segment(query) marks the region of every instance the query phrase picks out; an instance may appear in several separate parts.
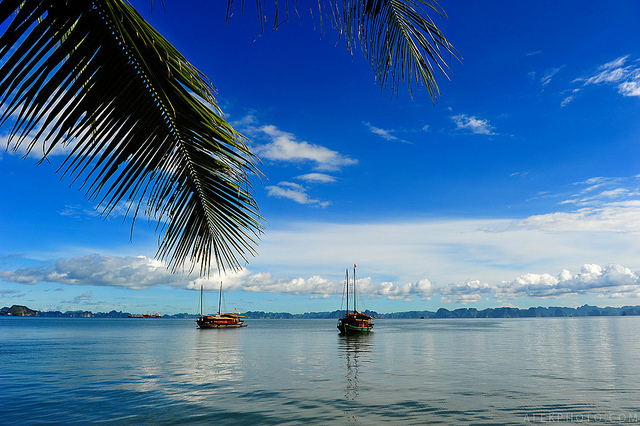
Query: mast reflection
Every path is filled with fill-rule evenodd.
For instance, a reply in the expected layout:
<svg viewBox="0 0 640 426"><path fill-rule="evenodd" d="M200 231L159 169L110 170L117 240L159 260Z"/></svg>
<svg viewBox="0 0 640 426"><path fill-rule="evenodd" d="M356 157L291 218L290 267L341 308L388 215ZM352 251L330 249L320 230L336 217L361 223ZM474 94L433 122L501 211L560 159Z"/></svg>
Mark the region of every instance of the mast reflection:
<svg viewBox="0 0 640 426"><path fill-rule="evenodd" d="M344 358L346 365L346 372L345 377L346 381L345 394L345 399L352 401L356 400L359 395L359 374L360 370L368 361L369 356L372 349L372 342L373 336L369 333L361 334L340 334L339 336L341 354Z"/></svg>

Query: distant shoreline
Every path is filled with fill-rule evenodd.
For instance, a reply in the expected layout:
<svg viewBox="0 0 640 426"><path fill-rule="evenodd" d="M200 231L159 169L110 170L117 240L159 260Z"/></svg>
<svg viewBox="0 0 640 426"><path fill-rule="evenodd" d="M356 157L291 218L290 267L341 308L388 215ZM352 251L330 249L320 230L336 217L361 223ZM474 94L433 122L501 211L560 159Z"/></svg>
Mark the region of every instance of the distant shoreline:
<svg viewBox="0 0 640 426"><path fill-rule="evenodd" d="M524 318L547 317L583 317L606 316L640 316L640 305L619 307L607 307L601 308L596 306L584 305L578 308L560 307L533 307L526 309L506 307L496 308L490 308L479 310L475 308L461 308L450 311L442 307L436 311L409 311L384 314L368 310L362 312L368 315L380 319L410 319L459 318ZM116 311L94 313L90 311L42 311L34 310L22 305L14 305L10 307L4 307L0 309L0 316L58 317L79 318L142 318L142 314L134 314L126 312ZM309 312L301 314L293 314L285 312L248 311L241 314L245 319L337 319L342 315L342 311L337 310L330 312ZM180 313L171 315L161 315L161 318L197 318L197 314Z"/></svg>

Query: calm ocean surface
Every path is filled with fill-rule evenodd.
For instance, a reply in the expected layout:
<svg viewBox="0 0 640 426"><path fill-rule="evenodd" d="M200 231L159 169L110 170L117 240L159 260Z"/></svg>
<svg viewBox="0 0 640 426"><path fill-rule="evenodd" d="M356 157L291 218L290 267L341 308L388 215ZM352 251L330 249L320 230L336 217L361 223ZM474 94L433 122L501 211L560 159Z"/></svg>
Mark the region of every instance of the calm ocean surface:
<svg viewBox="0 0 640 426"><path fill-rule="evenodd" d="M375 331L369 335L347 337L338 335L335 320L247 320L247 328L227 330L198 330L194 320L150 319L0 318L0 422L4 424L220 424L224 425L283 424L531 424L554 423L634 424L640 422L640 317L505 319L376 320Z"/></svg>

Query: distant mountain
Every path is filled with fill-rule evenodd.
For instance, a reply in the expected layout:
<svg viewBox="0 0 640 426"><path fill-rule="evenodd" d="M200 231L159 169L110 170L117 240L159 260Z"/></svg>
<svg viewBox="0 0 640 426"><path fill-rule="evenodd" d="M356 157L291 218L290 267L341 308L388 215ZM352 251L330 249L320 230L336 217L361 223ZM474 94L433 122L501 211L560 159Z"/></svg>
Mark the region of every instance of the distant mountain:
<svg viewBox="0 0 640 426"><path fill-rule="evenodd" d="M601 308L596 306L584 305L578 308L558 307L533 307L526 309L512 308L508 307L496 308L489 308L480 311L474 308L463 308L450 311L444 308L440 308L433 317L436 318L520 318L543 317L575 317L598 316L617 316L640 315L640 306L609 307Z"/></svg>
<svg viewBox="0 0 640 426"><path fill-rule="evenodd" d="M6 307L0 309L0 315L5 316L39 316L39 312L30 309L25 306L18 305L14 305L10 308Z"/></svg>
<svg viewBox="0 0 640 426"><path fill-rule="evenodd" d="M558 307L533 307L525 309L506 307L479 310L475 308L461 308L450 311L445 308L440 308L436 312L428 311L411 311L383 314L365 309L364 313L375 318L390 319L446 318L521 318L544 317L576 317L599 316L631 316L640 315L640 306L609 307L601 308L596 306L584 305L578 308ZM110 318L125 318L131 316L130 313L115 311L93 313L89 311L36 311L20 305L14 305L10 308L6 307L0 309L0 316L26 316L59 317ZM330 312L309 312L301 314L294 314L283 312L248 311L241 314L248 319L337 319L342 315L342 311L337 310ZM180 313L172 315L163 315L162 318L197 318L196 314Z"/></svg>

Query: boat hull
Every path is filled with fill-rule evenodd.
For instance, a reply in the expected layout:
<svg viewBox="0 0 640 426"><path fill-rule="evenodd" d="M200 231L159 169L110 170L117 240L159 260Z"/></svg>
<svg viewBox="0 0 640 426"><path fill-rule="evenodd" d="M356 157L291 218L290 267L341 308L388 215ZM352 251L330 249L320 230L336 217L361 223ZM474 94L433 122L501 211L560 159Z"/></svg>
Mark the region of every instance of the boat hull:
<svg viewBox="0 0 640 426"><path fill-rule="evenodd" d="M369 322L364 324L363 325L361 321L360 324L356 324L350 323L341 319L338 324L337 327L341 334L346 334L367 333L372 331L374 324Z"/></svg>
<svg viewBox="0 0 640 426"><path fill-rule="evenodd" d="M201 329L208 328L206 329L213 328L219 329L236 328L245 327L248 325L243 323L235 324L219 324L203 323L197 322L199 328L203 328Z"/></svg>
<svg viewBox="0 0 640 426"><path fill-rule="evenodd" d="M240 316L236 314L219 313L218 315L201 315L196 321L199 328L238 328L247 326L244 321L239 318Z"/></svg>

